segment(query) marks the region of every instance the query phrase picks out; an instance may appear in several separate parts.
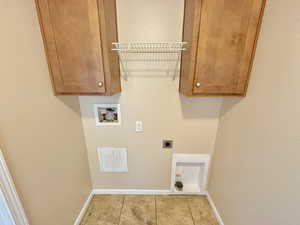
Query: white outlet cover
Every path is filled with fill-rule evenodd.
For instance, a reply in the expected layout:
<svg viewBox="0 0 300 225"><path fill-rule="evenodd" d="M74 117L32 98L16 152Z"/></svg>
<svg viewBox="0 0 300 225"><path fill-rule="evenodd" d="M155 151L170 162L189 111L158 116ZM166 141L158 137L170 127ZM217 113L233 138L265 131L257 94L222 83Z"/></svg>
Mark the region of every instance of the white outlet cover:
<svg viewBox="0 0 300 225"><path fill-rule="evenodd" d="M143 132L143 122L141 121L136 121L136 132Z"/></svg>

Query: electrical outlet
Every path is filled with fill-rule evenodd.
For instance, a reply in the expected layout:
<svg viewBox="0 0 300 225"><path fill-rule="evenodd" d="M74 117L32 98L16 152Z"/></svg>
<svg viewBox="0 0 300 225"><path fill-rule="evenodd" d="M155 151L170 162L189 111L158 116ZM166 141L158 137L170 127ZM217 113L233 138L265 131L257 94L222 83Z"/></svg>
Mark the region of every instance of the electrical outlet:
<svg viewBox="0 0 300 225"><path fill-rule="evenodd" d="M143 122L141 121L136 121L136 132L143 132Z"/></svg>
<svg viewBox="0 0 300 225"><path fill-rule="evenodd" d="M162 147L168 149L172 149L173 147L173 141L171 140L163 140Z"/></svg>

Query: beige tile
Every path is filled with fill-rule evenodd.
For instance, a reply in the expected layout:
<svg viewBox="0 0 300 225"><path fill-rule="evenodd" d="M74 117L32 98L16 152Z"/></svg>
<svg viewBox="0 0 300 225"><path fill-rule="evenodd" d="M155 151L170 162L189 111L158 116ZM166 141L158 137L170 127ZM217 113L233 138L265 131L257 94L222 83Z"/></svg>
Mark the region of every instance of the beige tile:
<svg viewBox="0 0 300 225"><path fill-rule="evenodd" d="M207 199L205 196L180 196L176 195L162 196L137 195L133 196L129 195L125 197L121 195L96 195L93 199L87 213L82 221L81 225L218 225Z"/></svg>
<svg viewBox="0 0 300 225"><path fill-rule="evenodd" d="M120 195L96 195L92 200L89 208L86 214L81 223L81 225L118 225L119 223L122 206L123 204L124 196Z"/></svg>
<svg viewBox="0 0 300 225"><path fill-rule="evenodd" d="M157 225L193 225L193 222L189 208L188 202L186 197L182 196L156 196L157 222L158 220Z"/></svg>
<svg viewBox="0 0 300 225"><path fill-rule="evenodd" d="M217 221L210 206L206 196L187 196L188 202L192 215L195 225L218 225Z"/></svg>
<svg viewBox="0 0 300 225"><path fill-rule="evenodd" d="M125 196L124 204L123 206L121 218L120 225L156 225L155 204L155 198L154 196L146 195L127 195L129 196Z"/></svg>

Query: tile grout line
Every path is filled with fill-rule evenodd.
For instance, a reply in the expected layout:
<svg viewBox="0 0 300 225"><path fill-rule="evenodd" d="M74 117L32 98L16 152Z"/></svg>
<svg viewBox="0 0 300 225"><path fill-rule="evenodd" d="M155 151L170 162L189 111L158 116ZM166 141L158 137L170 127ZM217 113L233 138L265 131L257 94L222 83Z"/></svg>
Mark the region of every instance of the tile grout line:
<svg viewBox="0 0 300 225"><path fill-rule="evenodd" d="M193 225L195 225L195 221L192 213L191 206L190 206L188 197L186 197L186 199L189 211L193 222Z"/></svg>
<svg viewBox="0 0 300 225"><path fill-rule="evenodd" d="M156 221L156 225L158 225L158 219L157 206L156 197L158 196L154 195L155 205L155 213Z"/></svg>
<svg viewBox="0 0 300 225"><path fill-rule="evenodd" d="M124 206L125 199L125 195L121 195L123 196L122 205L120 212L118 225L120 225L121 221L121 218Z"/></svg>

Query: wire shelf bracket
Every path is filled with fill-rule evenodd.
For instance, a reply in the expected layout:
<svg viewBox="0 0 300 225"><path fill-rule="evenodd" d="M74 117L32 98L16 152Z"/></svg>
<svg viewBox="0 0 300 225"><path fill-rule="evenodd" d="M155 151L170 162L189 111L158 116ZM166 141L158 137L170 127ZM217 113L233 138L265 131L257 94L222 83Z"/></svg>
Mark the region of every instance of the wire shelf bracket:
<svg viewBox="0 0 300 225"><path fill-rule="evenodd" d="M166 61L163 56L168 57L169 54L176 57L171 61L175 61L175 68L169 68L173 73L173 81L176 78L181 58L181 53L186 50L185 46L188 42L167 42L147 43L137 42L127 43L115 42L111 44L113 45L112 51L117 52L119 57L121 67L124 74L123 79L128 80L129 73L128 68L129 55L133 54L142 55L152 55L152 61Z"/></svg>

